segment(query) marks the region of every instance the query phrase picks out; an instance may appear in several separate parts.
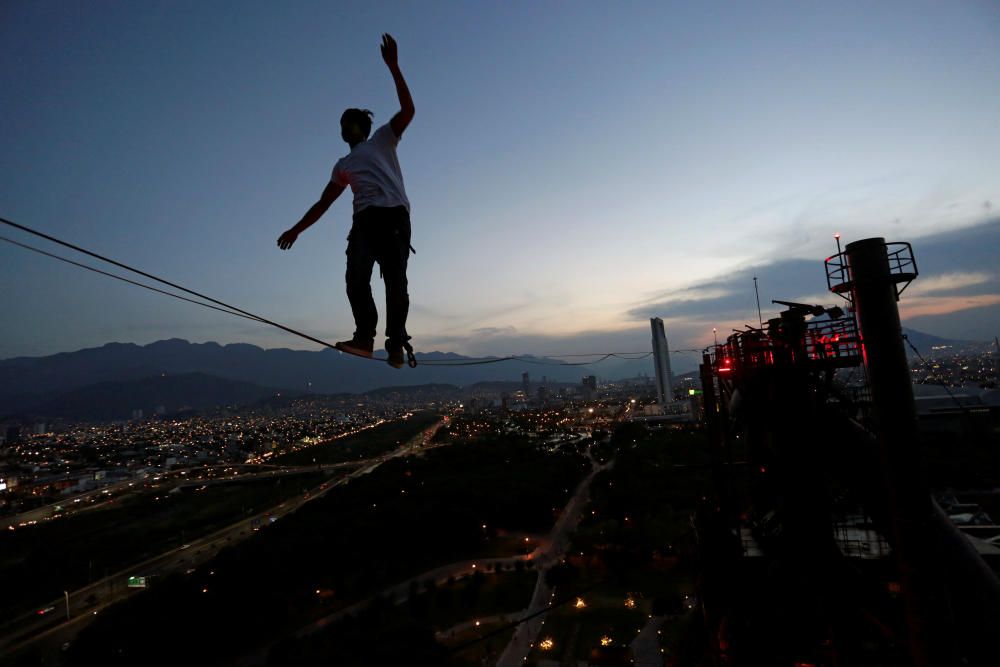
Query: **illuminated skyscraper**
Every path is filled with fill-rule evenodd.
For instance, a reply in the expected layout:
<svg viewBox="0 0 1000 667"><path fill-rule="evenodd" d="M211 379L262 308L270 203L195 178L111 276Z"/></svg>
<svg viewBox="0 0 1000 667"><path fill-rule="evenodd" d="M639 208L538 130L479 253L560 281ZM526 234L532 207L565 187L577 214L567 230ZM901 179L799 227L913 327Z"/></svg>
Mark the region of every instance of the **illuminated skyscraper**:
<svg viewBox="0 0 1000 667"><path fill-rule="evenodd" d="M652 345L656 375L656 384L659 404L664 405L669 401L673 400L672 387L672 377L670 367L669 350L662 319L658 318L651 318Z"/></svg>

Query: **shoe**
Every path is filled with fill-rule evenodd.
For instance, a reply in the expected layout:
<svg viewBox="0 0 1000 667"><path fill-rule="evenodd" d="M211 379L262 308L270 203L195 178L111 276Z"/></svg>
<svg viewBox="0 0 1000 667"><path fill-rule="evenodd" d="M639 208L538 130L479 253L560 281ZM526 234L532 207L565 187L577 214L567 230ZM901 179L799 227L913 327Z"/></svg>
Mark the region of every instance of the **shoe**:
<svg viewBox="0 0 1000 667"><path fill-rule="evenodd" d="M337 349L350 354L368 358L372 358L374 341L370 339L362 339L355 337L350 340L338 342L334 345Z"/></svg>
<svg viewBox="0 0 1000 667"><path fill-rule="evenodd" d="M402 344L387 340L385 344L385 347L388 353L387 363L395 368L402 368L405 364L403 348Z"/></svg>

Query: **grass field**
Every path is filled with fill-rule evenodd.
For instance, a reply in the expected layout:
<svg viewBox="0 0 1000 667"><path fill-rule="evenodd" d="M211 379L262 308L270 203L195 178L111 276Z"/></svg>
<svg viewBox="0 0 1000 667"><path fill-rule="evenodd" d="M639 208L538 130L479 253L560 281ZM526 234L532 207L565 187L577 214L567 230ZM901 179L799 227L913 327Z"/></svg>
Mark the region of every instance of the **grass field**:
<svg viewBox="0 0 1000 667"><path fill-rule="evenodd" d="M537 579L537 573L532 571L478 575L440 586L434 590L423 593L407 603L408 613L428 619L435 631L444 631L462 622L520 610L528 607Z"/></svg>
<svg viewBox="0 0 1000 667"><path fill-rule="evenodd" d="M412 438L438 421L442 417L434 412L415 412L408 418L384 423L376 427L363 430L352 435L327 441L278 456L267 462L276 465L301 465L337 463L368 458L389 452Z"/></svg>
<svg viewBox="0 0 1000 667"><path fill-rule="evenodd" d="M515 629L509 627L494 634L490 634L507 625L498 621L483 623L478 627L466 631L450 639L445 643L450 648L469 644L463 648L455 651L453 655L456 662L466 664L472 667L484 664L484 660L489 664L500 655L512 638Z"/></svg>
<svg viewBox="0 0 1000 667"><path fill-rule="evenodd" d="M301 475L210 486L200 491L194 489L172 494L164 490L138 492L122 498L106 509L84 512L12 531L0 531L0 588L5 592L0 606L0 617L13 616L61 595L64 590L74 590L138 561L151 557L230 524L244 516L265 510L328 479L329 475L311 472Z"/></svg>

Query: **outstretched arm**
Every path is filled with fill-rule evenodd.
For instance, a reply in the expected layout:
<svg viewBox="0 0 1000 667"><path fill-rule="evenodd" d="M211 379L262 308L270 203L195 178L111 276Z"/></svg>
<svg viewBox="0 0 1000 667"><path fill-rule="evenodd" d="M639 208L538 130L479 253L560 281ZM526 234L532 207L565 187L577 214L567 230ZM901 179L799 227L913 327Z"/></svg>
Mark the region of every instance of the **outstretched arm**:
<svg viewBox="0 0 1000 667"><path fill-rule="evenodd" d="M397 45L392 36L387 33L382 35L381 54L392 75L395 85L401 108L391 119L390 125L397 138L401 137L404 131L411 121L415 113L413 101L404 78L398 65Z"/></svg>
<svg viewBox="0 0 1000 667"><path fill-rule="evenodd" d="M292 246L300 233L315 223L322 216L345 189L345 186L330 181L324 190L320 198L306 213L299 222L280 236L277 243L282 250L286 250Z"/></svg>

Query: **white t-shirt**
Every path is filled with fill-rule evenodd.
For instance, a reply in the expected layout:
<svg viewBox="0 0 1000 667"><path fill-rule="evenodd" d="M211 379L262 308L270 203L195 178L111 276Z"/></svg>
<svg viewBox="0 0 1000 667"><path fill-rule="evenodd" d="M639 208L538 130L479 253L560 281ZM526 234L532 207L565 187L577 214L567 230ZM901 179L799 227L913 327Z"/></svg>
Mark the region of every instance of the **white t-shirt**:
<svg viewBox="0 0 1000 667"><path fill-rule="evenodd" d="M332 172L331 181L342 186L350 186L353 194L353 209L355 214L370 206L388 207L403 206L409 211L410 205L406 195L401 171L396 152L396 145L400 141L388 123L378 128L369 139L355 146L348 155L337 161Z"/></svg>

